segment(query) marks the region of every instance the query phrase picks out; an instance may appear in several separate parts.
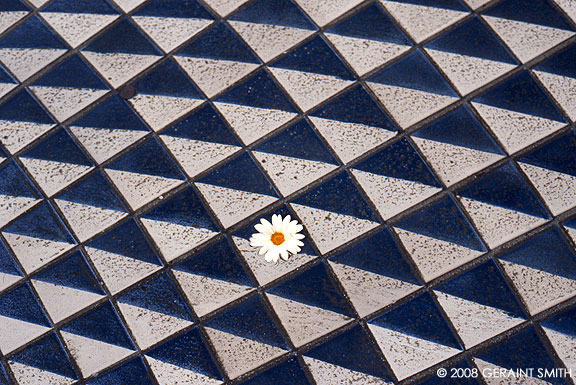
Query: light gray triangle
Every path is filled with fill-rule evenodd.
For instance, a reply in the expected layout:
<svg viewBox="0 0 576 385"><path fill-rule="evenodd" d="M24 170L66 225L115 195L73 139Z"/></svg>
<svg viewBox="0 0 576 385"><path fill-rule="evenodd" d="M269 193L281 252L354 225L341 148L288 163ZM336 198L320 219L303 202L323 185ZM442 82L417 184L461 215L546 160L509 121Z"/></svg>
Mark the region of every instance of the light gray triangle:
<svg viewBox="0 0 576 385"><path fill-rule="evenodd" d="M39 8L47 2L49 0L28 0L37 8Z"/></svg>
<svg viewBox="0 0 576 385"><path fill-rule="evenodd" d="M178 282L198 316L202 317L219 308L247 294L253 290L251 287L221 280L211 278L207 276L189 273L176 270L172 270L178 281Z"/></svg>
<svg viewBox="0 0 576 385"><path fill-rule="evenodd" d="M283 349L245 338L207 327L205 329L229 377L233 379L254 369L287 352Z"/></svg>
<svg viewBox="0 0 576 385"><path fill-rule="evenodd" d="M329 261L340 282L344 288L360 317L364 317L397 301L415 291L420 287L416 285L396 279L377 274L346 265Z"/></svg>
<svg viewBox="0 0 576 385"><path fill-rule="evenodd" d="M33 285L48 313L54 322L59 322L87 307L104 297L104 296L94 293L69 287L54 284L37 280L32 280Z"/></svg>
<svg viewBox="0 0 576 385"><path fill-rule="evenodd" d="M109 90L96 89L61 87L31 86L30 88L38 98L56 118L60 123L69 118L107 93Z"/></svg>
<svg viewBox="0 0 576 385"><path fill-rule="evenodd" d="M149 357L151 356L146 356L146 360L147 360L155 377L160 385L218 385L223 384L222 381L217 380L196 372Z"/></svg>
<svg viewBox="0 0 576 385"><path fill-rule="evenodd" d="M3 235L20 262L25 271L29 274L38 269L73 247L75 245L67 242L56 241L24 235L2 232Z"/></svg>
<svg viewBox="0 0 576 385"><path fill-rule="evenodd" d="M119 170L107 169L105 171L116 186L120 191L133 210L138 209L167 192L175 188L185 181L176 179Z"/></svg>
<svg viewBox="0 0 576 385"><path fill-rule="evenodd" d="M0 141L8 150L12 154L20 150L53 127L53 124L45 124L33 122L13 121L0 120Z"/></svg>
<svg viewBox="0 0 576 385"><path fill-rule="evenodd" d="M32 323L0 315L0 324L2 327L0 330L0 351L5 355L6 355L36 338L49 331L50 328Z"/></svg>
<svg viewBox="0 0 576 385"><path fill-rule="evenodd" d="M428 92L413 89L370 82L368 85L374 92L378 98L385 106L402 128L406 128L424 119L440 110L458 100L456 97L436 94Z"/></svg>
<svg viewBox="0 0 576 385"><path fill-rule="evenodd" d="M576 242L576 229L564 226L569 235L572 239L575 244Z"/></svg>
<svg viewBox="0 0 576 385"><path fill-rule="evenodd" d="M195 18L182 18L147 16L132 16L132 18L165 52L169 52L197 34L213 22L212 20Z"/></svg>
<svg viewBox="0 0 576 385"><path fill-rule="evenodd" d="M568 299L576 296L576 281L554 274L522 265L503 260L500 261L506 273L514 283L516 288L522 297L531 315L536 314Z"/></svg>
<svg viewBox="0 0 576 385"><path fill-rule="evenodd" d="M221 16L224 17L231 13L231 12L235 10L248 1L249 0L205 0L206 3Z"/></svg>
<svg viewBox="0 0 576 385"><path fill-rule="evenodd" d="M473 10L477 9L486 4L490 2L492 0L464 0L466 4L468 4Z"/></svg>
<svg viewBox="0 0 576 385"><path fill-rule="evenodd" d="M222 114L243 142L248 145L259 139L278 128L297 116L297 114L292 112L234 104L215 102L214 104Z"/></svg>
<svg viewBox="0 0 576 385"><path fill-rule="evenodd" d="M255 276L257 281L261 286L267 284L307 263L317 257L312 255L301 253L289 256L288 260L277 263L272 263L265 261L264 255L259 255L257 248L250 246L250 242L243 238L233 236L232 238L242 256Z"/></svg>
<svg viewBox="0 0 576 385"><path fill-rule="evenodd" d="M328 38L357 73L362 76L381 65L400 55L410 49L410 46L380 41L370 40L361 38L345 36L332 33L324 33Z"/></svg>
<svg viewBox="0 0 576 385"><path fill-rule="evenodd" d="M270 67L270 70L302 110L307 111L340 91L354 82L352 81L339 78L339 77L307 72Z"/></svg>
<svg viewBox="0 0 576 385"><path fill-rule="evenodd" d="M546 222L546 219L530 215L517 211L495 206L463 197L459 197L466 210L471 217L481 235L491 248L498 246Z"/></svg>
<svg viewBox="0 0 576 385"><path fill-rule="evenodd" d="M504 146L507 151L511 154L524 148L549 135L566 125L566 123L535 116L478 103L472 103L474 107L479 113Z"/></svg>
<svg viewBox="0 0 576 385"><path fill-rule="evenodd" d="M555 3L559 5L574 22L576 22L576 3L572 0L554 0Z"/></svg>
<svg viewBox="0 0 576 385"><path fill-rule="evenodd" d="M53 12L40 12L40 14L60 36L74 48L78 46L96 34L119 17L119 15L111 14L77 13Z"/></svg>
<svg viewBox="0 0 576 385"><path fill-rule="evenodd" d="M139 139L147 135L147 131L106 128L80 127L78 126L71 126L70 129L74 135L95 160L99 164L107 160L135 142Z"/></svg>
<svg viewBox="0 0 576 385"><path fill-rule="evenodd" d="M544 85L554 98L561 106L569 117L573 120L576 120L576 78L574 78L538 71L532 71Z"/></svg>
<svg viewBox="0 0 576 385"><path fill-rule="evenodd" d="M115 3L126 13L128 13L134 9L138 6L146 1L147 0L115 0Z"/></svg>
<svg viewBox="0 0 576 385"><path fill-rule="evenodd" d="M22 277L17 275L9 274L2 272L0 272L0 292L3 291L11 286L15 283L19 281Z"/></svg>
<svg viewBox="0 0 576 385"><path fill-rule="evenodd" d="M483 15L483 17L502 39L523 64L527 62L564 41L576 33L570 31L526 22Z"/></svg>
<svg viewBox="0 0 576 385"><path fill-rule="evenodd" d="M428 162L434 169L442 181L448 186L458 182L498 161L504 157L504 155L488 152L437 141L416 137L412 137L425 156Z"/></svg>
<svg viewBox="0 0 576 385"><path fill-rule="evenodd" d="M419 5L394 1L381 0L382 5L392 14L416 41L417 44L437 33L466 16L469 13L455 10Z"/></svg>
<svg viewBox="0 0 576 385"><path fill-rule="evenodd" d="M318 179L337 168L337 165L316 161L268 153L253 151L253 154L268 174L283 195L287 196Z"/></svg>
<svg viewBox="0 0 576 385"><path fill-rule="evenodd" d="M487 59L431 49L425 49L439 66L452 82L456 88L462 95L466 95L471 92L483 86L514 69L517 65Z"/></svg>
<svg viewBox="0 0 576 385"><path fill-rule="evenodd" d="M18 86L16 85L18 84L10 83L0 83L0 98L7 94L13 89Z"/></svg>
<svg viewBox="0 0 576 385"><path fill-rule="evenodd" d="M341 327L351 321L351 318L331 311L294 301L270 294L266 294L274 310L274 311L296 347L301 346L325 335Z"/></svg>
<svg viewBox="0 0 576 385"><path fill-rule="evenodd" d="M324 254L352 240L379 225L377 222L359 218L348 215L336 213L297 204L290 203L301 219L321 253Z"/></svg>
<svg viewBox="0 0 576 385"><path fill-rule="evenodd" d="M120 310L134 336L134 338L140 348L145 349L170 336L182 329L191 325L190 321L154 311L144 308L124 303L120 301L117 302Z"/></svg>
<svg viewBox="0 0 576 385"><path fill-rule="evenodd" d="M111 293L115 294L146 277L162 267L160 266L136 259L86 246L86 250L91 260Z"/></svg>
<svg viewBox="0 0 576 385"><path fill-rule="evenodd" d="M456 349L416 337L380 327L372 324L368 324L370 329L396 377L400 380L402 380L443 361L461 352Z"/></svg>
<svg viewBox="0 0 576 385"><path fill-rule="evenodd" d="M126 216L126 212L115 210L102 208L74 202L57 199L55 201L69 223L71 228L78 237L81 242L83 242L114 224Z"/></svg>
<svg viewBox="0 0 576 385"><path fill-rule="evenodd" d="M33 176L36 181L48 197L53 195L90 171L93 167L89 166L62 162L49 160L22 157L20 159L26 168Z"/></svg>
<svg viewBox="0 0 576 385"><path fill-rule="evenodd" d="M67 50L63 49L32 48L0 48L0 60L16 77L21 82L25 80L64 54Z"/></svg>
<svg viewBox="0 0 576 385"><path fill-rule="evenodd" d="M64 376L17 362L9 361L9 364L16 379L19 385L36 385L40 384L61 385L70 385L76 381L75 379Z"/></svg>
<svg viewBox="0 0 576 385"><path fill-rule="evenodd" d="M355 371L326 362L305 356L303 358L307 366L308 366L317 385L332 385L336 384L349 385L392 385L393 383L367 374Z"/></svg>
<svg viewBox="0 0 576 385"><path fill-rule="evenodd" d="M472 249L453 243L434 238L397 228L394 228L404 246L417 266L426 282L428 282L480 256L483 252Z"/></svg>
<svg viewBox="0 0 576 385"><path fill-rule="evenodd" d="M238 190L212 185L200 183L194 183L198 188L224 227L228 228L243 219L266 207L277 200L278 198L272 196Z"/></svg>
<svg viewBox="0 0 576 385"><path fill-rule="evenodd" d="M369 172L353 169L352 172L364 190L368 195L382 216L386 219L388 219L413 206L439 192L440 188L421 183L397 178L374 174Z"/></svg>
<svg viewBox="0 0 576 385"><path fill-rule="evenodd" d="M26 11L0 11L0 34L1 34L29 13Z"/></svg>
<svg viewBox="0 0 576 385"><path fill-rule="evenodd" d="M467 349L477 345L525 321L524 319L516 317L505 311L500 309L484 305L471 301L444 293L435 291L437 297L440 304L462 339Z"/></svg>
<svg viewBox="0 0 576 385"><path fill-rule="evenodd" d="M192 178L237 152L242 147L232 145L217 143L207 142L185 138L175 137L167 135L160 135L161 140L165 143L167 147L180 164L186 173Z"/></svg>
<svg viewBox="0 0 576 385"><path fill-rule="evenodd" d="M161 59L161 56L151 55L146 55L123 53L102 53L83 51L81 52L91 64L106 78L113 88L117 88L121 85L140 73L157 61Z"/></svg>
<svg viewBox="0 0 576 385"><path fill-rule="evenodd" d="M129 102L144 120L156 133L182 116L193 110L204 102L203 100L190 98L165 96L163 95L155 95L139 94L129 99Z"/></svg>
<svg viewBox="0 0 576 385"><path fill-rule="evenodd" d="M314 30L303 29L278 25L246 22L234 20L228 21L236 31L258 55L266 63L280 54L285 52L298 43L314 33Z"/></svg>
<svg viewBox="0 0 576 385"><path fill-rule="evenodd" d="M232 85L258 68L260 65L253 63L248 63L237 61L220 60L205 58L175 56L176 60L180 65L204 93L210 98L214 96Z"/></svg>
<svg viewBox="0 0 576 385"><path fill-rule="evenodd" d="M356 6L364 0L325 0L321 1L313 0L295 0L321 28Z"/></svg>
<svg viewBox="0 0 576 385"><path fill-rule="evenodd" d="M551 329L546 327L543 327L545 333L555 350L558 355L567 368L572 370L572 374L576 372L576 351L573 346L576 346L576 337L572 335L568 335Z"/></svg>
<svg viewBox="0 0 576 385"><path fill-rule="evenodd" d="M377 127L362 124L343 122L310 116L309 118L317 129L327 141L341 159L346 163L353 160L395 136L396 132L390 131Z"/></svg>
<svg viewBox="0 0 576 385"><path fill-rule="evenodd" d="M0 194L0 227L4 227L7 223L16 218L41 200L34 198Z"/></svg>
<svg viewBox="0 0 576 385"><path fill-rule="evenodd" d="M550 383L546 381L533 377L520 375L514 376L507 375L511 369L502 367L482 360L476 357L472 358L487 385L510 385L512 380L515 385L550 385ZM536 375L537 370L533 371ZM499 375L500 372L504 375ZM518 369L524 369L523 367Z"/></svg>
<svg viewBox="0 0 576 385"><path fill-rule="evenodd" d="M576 206L576 177L571 175L559 172L549 169L536 166L525 163L519 163L522 169L536 188L550 209L554 216L558 215Z"/></svg>

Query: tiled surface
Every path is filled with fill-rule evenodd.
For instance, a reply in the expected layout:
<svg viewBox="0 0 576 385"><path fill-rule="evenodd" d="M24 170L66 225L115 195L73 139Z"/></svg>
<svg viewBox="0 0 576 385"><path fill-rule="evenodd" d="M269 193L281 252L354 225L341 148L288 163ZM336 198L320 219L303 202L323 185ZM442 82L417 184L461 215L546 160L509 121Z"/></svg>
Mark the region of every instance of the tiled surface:
<svg viewBox="0 0 576 385"><path fill-rule="evenodd" d="M321 384L502 384L516 381L502 378L440 379L435 374L440 367L493 373L495 369L568 368L576 375L576 250L576 4L568 0L2 0L0 8L0 383L27 385ZM307 242L301 253L277 264L265 262L248 243L257 219L287 213L304 224ZM570 378L526 378L521 384L572 384Z"/></svg>

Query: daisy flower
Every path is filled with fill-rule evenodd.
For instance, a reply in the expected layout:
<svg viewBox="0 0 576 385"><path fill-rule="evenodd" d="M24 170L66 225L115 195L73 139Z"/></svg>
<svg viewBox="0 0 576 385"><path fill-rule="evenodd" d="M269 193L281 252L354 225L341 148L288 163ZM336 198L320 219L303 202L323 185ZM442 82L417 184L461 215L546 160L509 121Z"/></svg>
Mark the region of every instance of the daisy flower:
<svg viewBox="0 0 576 385"><path fill-rule="evenodd" d="M295 254L299 252L304 244L301 240L305 238L305 235L299 233L304 227L295 220L291 220L291 216L287 215L283 220L281 215L273 214L271 223L265 219L261 219L259 224L254 226L258 233L253 234L250 239L250 245L253 247L260 247L259 255L265 254L265 260L268 262L277 262L280 258L287 260L290 253Z"/></svg>

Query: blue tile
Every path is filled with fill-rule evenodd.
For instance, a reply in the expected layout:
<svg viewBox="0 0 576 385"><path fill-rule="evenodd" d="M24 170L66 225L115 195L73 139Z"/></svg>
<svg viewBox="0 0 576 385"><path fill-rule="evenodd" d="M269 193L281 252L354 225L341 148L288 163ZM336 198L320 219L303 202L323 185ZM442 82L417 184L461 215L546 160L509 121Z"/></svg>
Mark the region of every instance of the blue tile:
<svg viewBox="0 0 576 385"><path fill-rule="evenodd" d="M44 138L30 149L21 155L21 157L26 158L40 159L52 161L70 163L87 166L92 166L92 164L88 158L67 132L65 129L61 128L56 130L49 136Z"/></svg>
<svg viewBox="0 0 576 385"><path fill-rule="evenodd" d="M55 197L57 199L71 202L75 202L92 206L108 209L126 212L128 212L100 170L86 177L85 177Z"/></svg>
<svg viewBox="0 0 576 385"><path fill-rule="evenodd" d="M120 23L116 24L105 32L82 50L99 53L126 53L146 55L161 55L161 51L153 45L149 39L132 23L128 19L124 19Z"/></svg>
<svg viewBox="0 0 576 385"><path fill-rule="evenodd" d="M17 81L8 73L4 67L0 65L0 83L6 83L13 84L17 84Z"/></svg>
<svg viewBox="0 0 576 385"><path fill-rule="evenodd" d="M519 159L520 162L528 163L543 168L571 175L576 176L576 134L572 130L529 153L525 156Z"/></svg>
<svg viewBox="0 0 576 385"><path fill-rule="evenodd" d="M254 377L248 380L240 382L239 385L311 385L296 358L292 358Z"/></svg>
<svg viewBox="0 0 576 385"><path fill-rule="evenodd" d="M153 376L147 369L141 357L137 357L105 373L98 376L94 379L87 382L87 385L106 385L111 384L134 385L153 385L156 383Z"/></svg>
<svg viewBox="0 0 576 385"><path fill-rule="evenodd" d="M54 34L38 16L34 15L4 37L0 41L0 48L36 48L59 49L67 49L66 45Z"/></svg>
<svg viewBox="0 0 576 385"><path fill-rule="evenodd" d="M507 19L511 19L555 28L574 30L568 22L555 8L549 0L506 0L485 12L486 15Z"/></svg>
<svg viewBox="0 0 576 385"><path fill-rule="evenodd" d="M180 67L176 64L174 60L170 59L159 66L142 78L137 81L134 85L138 93L156 95L162 95L183 98L202 98L201 93L195 85Z"/></svg>
<svg viewBox="0 0 576 385"><path fill-rule="evenodd" d="M572 307L555 315L545 321L540 324L545 327L569 336L576 337L576 307Z"/></svg>
<svg viewBox="0 0 576 385"><path fill-rule="evenodd" d="M393 0L402 3L412 4L422 6L439 8L448 9L459 11L468 11L467 7L459 0Z"/></svg>
<svg viewBox="0 0 576 385"><path fill-rule="evenodd" d="M93 72L79 55L74 55L59 65L53 70L36 81L32 86L64 87L79 88L89 88L106 90L108 88L101 78Z"/></svg>
<svg viewBox="0 0 576 385"><path fill-rule="evenodd" d="M0 167L0 194L21 197L34 198L39 199L41 195L14 160L13 160Z"/></svg>
<svg viewBox="0 0 576 385"><path fill-rule="evenodd" d="M246 22L261 24L268 24L312 30L315 29L314 25L302 11L302 10L289 0L258 0L253 2L231 17L231 20L236 20Z"/></svg>
<svg viewBox="0 0 576 385"><path fill-rule="evenodd" d="M26 5L22 2L19 0L4 0L0 5L0 12L6 12L25 11L30 11Z"/></svg>
<svg viewBox="0 0 576 385"><path fill-rule="evenodd" d="M204 19L214 19L210 12L197 1L195 0L151 0L146 3L146 5L139 9L133 15L138 16L167 17Z"/></svg>
<svg viewBox="0 0 576 385"><path fill-rule="evenodd" d="M114 95L113 97L100 104L78 120L74 121L70 126L76 126L100 128L110 128L122 130L133 130L150 131L144 123L127 102L121 99L118 95Z"/></svg>
<svg viewBox="0 0 576 385"><path fill-rule="evenodd" d="M576 78L576 69L573 64L576 60L576 44L572 44L567 48L558 53L545 61L534 68L534 70L546 72L569 77Z"/></svg>
<svg viewBox="0 0 576 385"><path fill-rule="evenodd" d="M52 327L47 317L34 294L29 284L25 282L10 290L0 295L0 315L47 327Z"/></svg>
<svg viewBox="0 0 576 385"><path fill-rule="evenodd" d="M100 14L113 15L121 13L106 0L54 0L42 8L42 12L51 12L74 13Z"/></svg>
<svg viewBox="0 0 576 385"><path fill-rule="evenodd" d="M37 100L31 95L30 91L23 89L17 93L0 106L0 119L10 121L21 121L48 124L55 124L55 122Z"/></svg>
<svg viewBox="0 0 576 385"><path fill-rule="evenodd" d="M13 275L19 276L23 276L23 275L14 258L9 251L7 246L4 241L0 240L0 273L8 274Z"/></svg>

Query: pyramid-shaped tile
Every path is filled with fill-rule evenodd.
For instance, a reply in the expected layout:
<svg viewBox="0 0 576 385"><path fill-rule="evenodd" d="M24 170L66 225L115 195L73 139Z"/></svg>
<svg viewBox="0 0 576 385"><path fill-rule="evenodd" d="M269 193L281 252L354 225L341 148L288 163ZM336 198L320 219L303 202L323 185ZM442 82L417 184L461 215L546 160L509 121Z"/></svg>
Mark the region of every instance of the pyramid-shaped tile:
<svg viewBox="0 0 576 385"><path fill-rule="evenodd" d="M115 0L115 3L126 13L128 13L132 11L136 8L138 7L145 2L147 1L145 0Z"/></svg>
<svg viewBox="0 0 576 385"><path fill-rule="evenodd" d="M292 207L298 215L321 253L325 254L349 241L378 226L377 218L355 186L350 176L346 173L341 173L313 190L291 202Z"/></svg>
<svg viewBox="0 0 576 385"><path fill-rule="evenodd" d="M221 16L224 17L237 9L249 0L205 0L206 5L207 4L216 12Z"/></svg>
<svg viewBox="0 0 576 385"><path fill-rule="evenodd" d="M187 188L159 205L152 210L142 215L141 221L162 253L166 261L170 262L217 235L219 230L210 217L200 198L192 188Z"/></svg>
<svg viewBox="0 0 576 385"><path fill-rule="evenodd" d="M406 128L435 113L457 100L456 94L439 73L420 51L417 50L368 79L368 85L402 128Z"/></svg>
<svg viewBox="0 0 576 385"><path fill-rule="evenodd" d="M59 322L89 306L103 298L105 294L98 281L81 252L77 251L38 274L32 277L31 281L39 297L51 318L55 322Z"/></svg>
<svg viewBox="0 0 576 385"><path fill-rule="evenodd" d="M260 217L253 222L248 224L233 234L232 238L237 248L258 282L262 286L267 284L279 278L318 257L318 253L312 247L308 241L310 237L304 229L305 238L302 250L296 255L290 256L288 260L273 264L265 261L264 255L259 255L259 249L249 245L250 241L251 235L257 232L254 227L260 221ZM261 218L265 218L270 221L273 214L281 215L284 219L288 214L292 218L296 218L293 212L286 206L282 206L271 212L262 214Z"/></svg>
<svg viewBox="0 0 576 385"><path fill-rule="evenodd" d="M404 246L427 282L440 276L474 259L487 251L474 229L462 211L449 196L429 206L417 211L406 218L395 224L395 229Z"/></svg>
<svg viewBox="0 0 576 385"><path fill-rule="evenodd" d="M267 312L259 296L254 294L250 299L209 321L204 328L229 377L233 379L254 369L286 353L286 345L277 328Z"/></svg>
<svg viewBox="0 0 576 385"><path fill-rule="evenodd" d="M13 160L0 168L0 227L2 227L23 213L31 207L40 201L41 195L33 186L31 182L17 164Z"/></svg>
<svg viewBox="0 0 576 385"><path fill-rule="evenodd" d="M154 131L159 131L200 105L203 101L201 94L194 84L179 66L175 63L172 58L149 73L143 78L137 81L134 85L137 91L137 95L128 100L136 110Z"/></svg>
<svg viewBox="0 0 576 385"><path fill-rule="evenodd" d="M250 49L226 23L220 22L213 27L202 33L189 44L175 55L176 60L206 95L211 98L232 85L255 70L259 65L260 61Z"/></svg>
<svg viewBox="0 0 576 385"><path fill-rule="evenodd" d="M105 0L55 0L45 7L39 13L58 34L73 48L77 47L90 38L95 35L119 17L119 12Z"/></svg>
<svg viewBox="0 0 576 385"><path fill-rule="evenodd" d="M559 103L566 113L572 120L576 120L576 103L573 89L576 87L576 71L572 64L576 59L576 46L572 45L571 47L552 57L534 68L533 72L558 103Z"/></svg>
<svg viewBox="0 0 576 385"><path fill-rule="evenodd" d="M386 370L378 348L367 331L359 325L355 327L316 347L305 353L303 358L318 385L327 385L337 383L344 384L352 379L354 384L366 385L370 384L377 385L388 385L393 383L390 373Z"/></svg>
<svg viewBox="0 0 576 385"><path fill-rule="evenodd" d="M66 52L67 47L44 23L38 16L33 16L13 30L7 35L0 39L0 60L7 69L20 81L24 81L62 55Z"/></svg>
<svg viewBox="0 0 576 385"><path fill-rule="evenodd" d="M576 296L576 255L563 239L557 229L551 229L539 235L498 257L505 270L523 299L532 315L538 313L570 298Z"/></svg>
<svg viewBox="0 0 576 385"><path fill-rule="evenodd" d="M85 383L89 385L126 384L152 385L156 384L153 379L154 377L150 370L147 367L141 357L135 357L135 358L101 374L99 374L93 379Z"/></svg>
<svg viewBox="0 0 576 385"><path fill-rule="evenodd" d="M76 144L66 130L62 128L57 130L51 135L38 142L30 149L20 155L20 160L42 189L48 196L52 196L90 171L94 166L83 152Z"/></svg>
<svg viewBox="0 0 576 385"><path fill-rule="evenodd" d="M574 29L555 8L548 0L507 0L485 12L483 17L522 62L527 62L564 41L575 34Z"/></svg>
<svg viewBox="0 0 576 385"><path fill-rule="evenodd" d="M574 308L571 308L550 318L541 324L546 335L552 344L556 352L565 365L567 369L576 370L576 356L573 347L576 342L576 312Z"/></svg>
<svg viewBox="0 0 576 385"><path fill-rule="evenodd" d="M110 302L106 302L62 327L61 334L72 356L84 377L91 376L112 365L133 353L135 348L118 315Z"/></svg>
<svg viewBox="0 0 576 385"><path fill-rule="evenodd" d="M504 157L504 153L465 105L419 130L411 136L441 180L448 186L460 181L498 161Z"/></svg>
<svg viewBox="0 0 576 385"><path fill-rule="evenodd" d="M560 137L533 151L519 160L519 165L531 181L547 204L553 215L557 215L575 206L576 206L576 135L571 131Z"/></svg>
<svg viewBox="0 0 576 385"><path fill-rule="evenodd" d="M549 214L533 191L522 178L515 166L511 162L478 179L473 183L457 193L464 207L476 226L480 234L489 246L493 248L511 240L519 235L544 223L549 218Z"/></svg>
<svg viewBox="0 0 576 385"><path fill-rule="evenodd" d="M513 153L551 134L566 125L566 121L550 99L533 79L528 72L524 71L474 99L472 104L509 153Z"/></svg>
<svg viewBox="0 0 576 385"><path fill-rule="evenodd" d="M71 364L70 359L64 348L62 343L59 338L55 333L51 333L18 353L10 358L9 365L19 385L31 385L41 383L47 384L70 385L78 379Z"/></svg>
<svg viewBox="0 0 576 385"><path fill-rule="evenodd" d="M341 60L327 44L319 34L311 40L305 44L296 48L273 63L269 68L274 75L302 110L307 111L343 89L353 83L354 77Z"/></svg>
<svg viewBox="0 0 576 385"><path fill-rule="evenodd" d="M314 112L310 113L309 119L330 145L343 162L347 163L377 146L385 142L396 134L397 128L391 120L365 90L363 86L357 85Z"/></svg>
<svg viewBox="0 0 576 385"><path fill-rule="evenodd" d="M2 241L0 244L0 293L21 279L23 275L14 257L10 252L7 245Z"/></svg>
<svg viewBox="0 0 576 385"><path fill-rule="evenodd" d="M97 39L93 41L81 51L86 58L115 89L137 75L161 58L161 51L157 48L128 20L124 19L102 34Z"/></svg>
<svg viewBox="0 0 576 385"><path fill-rule="evenodd" d="M62 212L68 223L81 242L85 241L116 223L127 215L127 211L105 177L101 172L97 172L87 177L83 178L65 191L59 194L55 198L55 202Z"/></svg>
<svg viewBox="0 0 576 385"><path fill-rule="evenodd" d="M201 317L249 293L252 289L251 281L244 270L238 257L226 240L222 240L194 254L183 262L174 267L173 272L175 276L197 315Z"/></svg>
<svg viewBox="0 0 576 385"><path fill-rule="evenodd" d="M441 314L431 295L426 293L407 302L371 321L368 325L378 344L396 377L401 380L411 376L429 367L437 364L459 353L460 347L451 330ZM434 350L434 354L429 353Z"/></svg>
<svg viewBox="0 0 576 385"><path fill-rule="evenodd" d="M202 338L198 329L194 328L181 335L158 346L146 353L146 360L151 368L157 380L159 385L169 385L178 384L179 382L193 384L217 385L222 384L221 376L210 354L206 343Z"/></svg>
<svg viewBox="0 0 576 385"><path fill-rule="evenodd" d="M352 172L383 217L388 219L441 191L441 187L426 164L410 142L406 139L402 139L378 152L355 166Z"/></svg>
<svg viewBox="0 0 576 385"><path fill-rule="evenodd" d="M362 76L374 69L407 51L410 47L410 42L396 25L392 18L376 3L354 14L326 30L325 34L340 53L353 68L358 75ZM323 3L314 1L319 4Z"/></svg>
<svg viewBox="0 0 576 385"><path fill-rule="evenodd" d="M502 378L496 378L491 374L499 371L503 372L529 368L537 368L544 372L545 370L554 372L557 365L546 350L533 327L529 327L488 350L474 356L473 360L478 368L480 374L484 374L484 379L488 385L493 385L502 384ZM519 378L527 384L541 385L552 384L560 384L564 382L563 379L538 376L538 370L535 370Z"/></svg>
<svg viewBox="0 0 576 385"><path fill-rule="evenodd" d="M43 266L65 252L74 247L74 241L48 202L44 201L3 229L2 233L13 252L26 272L30 273Z"/></svg>
<svg viewBox="0 0 576 385"><path fill-rule="evenodd" d="M296 357L294 357L269 369L245 381L238 383L241 385L309 385L312 383L309 382L303 369L300 365Z"/></svg>
<svg viewBox="0 0 576 385"><path fill-rule="evenodd" d="M159 136L164 143L189 177L193 178L240 150L241 144L212 104L207 103L164 131Z"/></svg>
<svg viewBox="0 0 576 385"><path fill-rule="evenodd" d="M150 132L148 128L131 108L126 101L122 100L119 96L115 95L89 112L80 119L72 123L69 128L73 134L97 163L101 163L112 157Z"/></svg>
<svg viewBox="0 0 576 385"><path fill-rule="evenodd" d="M267 291L267 296L279 319L295 346L301 346L319 338L343 326L352 320L349 318L355 314L347 302L336 281L331 275L325 263L320 263L293 278L278 285Z"/></svg>
<svg viewBox="0 0 576 385"><path fill-rule="evenodd" d="M426 50L463 96L481 87L515 68L517 64L516 60L510 55L499 40L478 18L474 18L426 45Z"/></svg>
<svg viewBox="0 0 576 385"><path fill-rule="evenodd" d="M1 65L0 68L0 98L1 98L17 86L17 83L8 73ZM1 15L1 10L0 13Z"/></svg>
<svg viewBox="0 0 576 385"><path fill-rule="evenodd" d="M468 14L468 9L461 1L457 0L381 0L381 2L392 15L399 21L402 26L413 38L418 44L463 18ZM426 19L425 23L421 22Z"/></svg>
<svg viewBox="0 0 576 385"><path fill-rule="evenodd" d="M155 138L150 138L109 165L105 171L131 207L136 210L140 208L183 183L185 178L169 155Z"/></svg>
<svg viewBox="0 0 576 385"><path fill-rule="evenodd" d="M121 312L137 343L141 349L145 349L168 337L182 329L192 325L192 317L176 286L166 273L161 276L136 288L118 297L117 302Z"/></svg>
<svg viewBox="0 0 576 385"><path fill-rule="evenodd" d="M101 97L108 92L108 88L105 84L87 65L78 55L75 55L36 81L29 87L37 97L57 119L58 121L63 122Z"/></svg>
<svg viewBox="0 0 576 385"><path fill-rule="evenodd" d="M314 33L315 26L293 2L286 0L256 0L230 18L229 22L237 32L259 56L266 63L280 54L285 52L298 43Z"/></svg>
<svg viewBox="0 0 576 385"><path fill-rule="evenodd" d="M28 283L23 283L18 286L0 295L0 351L5 355L26 344L50 330L51 325Z"/></svg>
<svg viewBox="0 0 576 385"><path fill-rule="evenodd" d="M245 153L207 175L194 183L198 188L223 226L227 228L273 203L277 200L278 196L274 189L249 155ZM238 175L243 176L238 179Z"/></svg>
<svg viewBox="0 0 576 385"><path fill-rule="evenodd" d="M306 120L302 120L255 148L252 153L268 174L283 195L287 196L318 179L337 168L337 163L328 151Z"/></svg>
<svg viewBox="0 0 576 385"><path fill-rule="evenodd" d="M249 79L244 81L217 99L215 105L244 143L248 145L283 125L297 116L297 112L284 93L265 71L261 70Z"/></svg>
<svg viewBox="0 0 576 385"><path fill-rule="evenodd" d="M489 261L437 287L435 291L438 300L462 339L465 347L469 348L497 335L523 322L524 314L513 293L507 284L504 278L493 261Z"/></svg>
<svg viewBox="0 0 576 385"><path fill-rule="evenodd" d="M343 250L330 258L330 264L360 317L366 316L405 297L419 288L419 283L406 260L402 255L389 230L384 229L354 245Z"/></svg>
<svg viewBox="0 0 576 385"><path fill-rule="evenodd" d="M169 52L197 34L213 22L214 18L197 0L188 0L184 1L178 0L153 0L147 2L146 5L133 14L132 18L165 52Z"/></svg>
<svg viewBox="0 0 576 385"><path fill-rule="evenodd" d="M9 99L0 106L0 141L5 148L12 154L20 150L46 132L52 128L56 123L48 114L38 101L34 98L28 90L22 90Z"/></svg>
<svg viewBox="0 0 576 385"><path fill-rule="evenodd" d="M5 0L0 7L0 33L2 33L8 29L15 24L30 12L29 8L26 6L19 0Z"/></svg>
<svg viewBox="0 0 576 385"><path fill-rule="evenodd" d="M337 18L361 3L362 3L362 0L330 0L326 1L310 0L296 0L296 3L305 10L310 17L321 27L323 27L330 23Z"/></svg>
<svg viewBox="0 0 576 385"><path fill-rule="evenodd" d="M37 8L39 8L49 0L30 0L29 2L34 6Z"/></svg>
<svg viewBox="0 0 576 385"><path fill-rule="evenodd" d="M160 268L162 264L154 251L135 222L131 220L111 230L86 245L86 250L90 259L98 271L103 281L111 293L115 294L146 277Z"/></svg>

